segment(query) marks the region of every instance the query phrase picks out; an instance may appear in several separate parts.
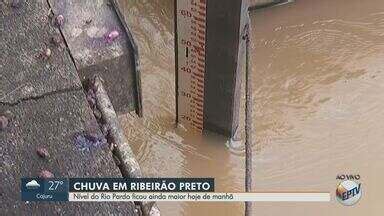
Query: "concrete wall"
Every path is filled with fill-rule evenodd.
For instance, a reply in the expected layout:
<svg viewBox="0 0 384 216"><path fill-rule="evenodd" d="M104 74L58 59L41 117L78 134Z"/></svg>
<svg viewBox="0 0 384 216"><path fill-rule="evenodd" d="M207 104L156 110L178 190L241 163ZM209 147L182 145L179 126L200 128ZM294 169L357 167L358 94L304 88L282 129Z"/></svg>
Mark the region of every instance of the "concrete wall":
<svg viewBox="0 0 384 216"><path fill-rule="evenodd" d="M69 48L81 80L84 81L96 75L101 76L104 81L105 86L115 109L119 113L125 113L135 110L137 114L141 115L141 100L140 75L137 69L134 42L129 37L118 17L117 13L111 5L109 0L100 0L96 1L90 0L85 0L81 1L75 0L49 0L53 12L55 16L60 15L64 17L64 23L59 27ZM112 31L116 35L112 38L108 38Z"/></svg>
<svg viewBox="0 0 384 216"><path fill-rule="evenodd" d="M282 0L249 0L250 6L251 8L264 6L265 5L274 4L282 2Z"/></svg>

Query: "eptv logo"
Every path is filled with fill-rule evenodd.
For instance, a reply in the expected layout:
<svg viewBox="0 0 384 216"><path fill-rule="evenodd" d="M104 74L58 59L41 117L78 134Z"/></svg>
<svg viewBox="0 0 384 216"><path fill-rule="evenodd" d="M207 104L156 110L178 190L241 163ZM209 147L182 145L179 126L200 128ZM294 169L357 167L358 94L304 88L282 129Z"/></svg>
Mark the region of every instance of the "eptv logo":
<svg viewBox="0 0 384 216"><path fill-rule="evenodd" d="M360 199L362 195L362 191L361 184L351 180L343 180L338 186L336 190L336 197L339 202L344 205L349 206L356 204Z"/></svg>

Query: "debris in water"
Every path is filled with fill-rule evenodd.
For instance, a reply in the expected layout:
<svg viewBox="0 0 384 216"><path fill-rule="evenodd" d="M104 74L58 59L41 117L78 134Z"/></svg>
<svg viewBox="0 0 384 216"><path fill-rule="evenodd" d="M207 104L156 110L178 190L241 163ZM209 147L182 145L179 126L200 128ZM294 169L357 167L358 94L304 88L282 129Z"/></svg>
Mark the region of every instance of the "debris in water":
<svg viewBox="0 0 384 216"><path fill-rule="evenodd" d="M118 36L119 38L119 32L116 30L112 30L114 31L109 32L107 36L106 37L107 42L111 42L114 41Z"/></svg>
<svg viewBox="0 0 384 216"><path fill-rule="evenodd" d="M45 179L50 178L54 178L54 174L51 172L47 170L42 170L39 175L39 177Z"/></svg>
<svg viewBox="0 0 384 216"><path fill-rule="evenodd" d="M92 19L90 18L85 21L86 24L90 24L92 21Z"/></svg>
<svg viewBox="0 0 384 216"><path fill-rule="evenodd" d="M63 26L64 22L64 16L60 14L60 15L57 16L55 20L55 24L59 27Z"/></svg>
<svg viewBox="0 0 384 216"><path fill-rule="evenodd" d="M107 144L107 140L102 136L98 136L97 134L82 132L83 133L79 133L75 134L74 138L75 144L82 152L89 152L92 150L90 149L101 147Z"/></svg>
<svg viewBox="0 0 384 216"><path fill-rule="evenodd" d="M36 152L37 152L38 155L42 158L47 158L49 157L49 153L47 149L45 148L38 148Z"/></svg>
<svg viewBox="0 0 384 216"><path fill-rule="evenodd" d="M0 119L0 131L1 131L5 130L9 123L9 121L7 117L6 116L2 116L1 114Z"/></svg>

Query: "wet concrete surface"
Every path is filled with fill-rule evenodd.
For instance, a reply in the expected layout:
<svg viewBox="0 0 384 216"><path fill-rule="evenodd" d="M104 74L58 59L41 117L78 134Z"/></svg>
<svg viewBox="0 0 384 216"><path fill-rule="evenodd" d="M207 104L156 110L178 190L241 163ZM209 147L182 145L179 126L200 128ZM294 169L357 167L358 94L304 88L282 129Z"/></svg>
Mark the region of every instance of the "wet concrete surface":
<svg viewBox="0 0 384 216"><path fill-rule="evenodd" d="M45 170L50 172L56 177L121 177L119 170L115 165L107 145L92 145L87 148L75 144L75 135L83 132L101 135L94 119L85 101L83 92L79 90L47 96L38 100L30 100L11 107L0 106L0 110L4 113L4 110L10 111L10 122L7 128L0 133L0 149L2 168L0 175L2 180L1 195L1 206L7 207L0 211L6 215L21 215L30 212L38 214L43 212L51 214L68 214L73 215L82 212L90 215L97 214L113 213L130 215L133 211L133 205L128 204L106 203L101 204L85 203L45 203L33 203L27 204L20 201L20 190L19 186L21 177L32 177L39 176L41 172ZM37 152L40 148L45 148L49 153L49 157L43 159Z"/></svg>
<svg viewBox="0 0 384 216"><path fill-rule="evenodd" d="M119 204L103 203L26 203L20 201L20 177L38 177L43 171L52 173L56 177L118 177L122 176L113 160L107 145L93 145L83 148L75 143L75 134L89 133L95 136L102 136L95 119L86 101L76 69L66 48L51 44L51 38L60 34L49 19L49 7L46 1L22 1L18 7L11 7L11 1L0 1L0 116L6 116L8 123L0 132L0 155L1 169L0 176L2 184L0 188L0 211L2 215L44 214L51 215L63 214L70 215L82 214L87 215L103 214L134 215L134 205L130 203ZM49 157L41 157L41 147L49 153ZM48 47L51 55L46 55Z"/></svg>
<svg viewBox="0 0 384 216"><path fill-rule="evenodd" d="M80 79L84 80L99 74L105 81L105 86L110 93L112 102L117 112L124 113L131 111L135 111L141 114L140 77L135 68L135 60L133 43L126 34L121 22L119 20L114 9L108 0L90 1L84 1L68 0L64 1L54 0L48 0L49 3L55 16L62 16L64 20L60 27L79 73Z"/></svg>
<svg viewBox="0 0 384 216"><path fill-rule="evenodd" d="M61 49L50 42L53 36L60 36L59 31L49 24L48 9L47 4L29 2L21 3L20 7L14 9L3 1L0 4L0 69L0 104L14 104L24 99L32 98L36 98L45 94L59 91L63 91L71 89L77 89L81 87L77 74L69 71L75 71L75 66L71 63L69 54L65 49ZM51 55L49 58L44 56L47 48L51 49Z"/></svg>

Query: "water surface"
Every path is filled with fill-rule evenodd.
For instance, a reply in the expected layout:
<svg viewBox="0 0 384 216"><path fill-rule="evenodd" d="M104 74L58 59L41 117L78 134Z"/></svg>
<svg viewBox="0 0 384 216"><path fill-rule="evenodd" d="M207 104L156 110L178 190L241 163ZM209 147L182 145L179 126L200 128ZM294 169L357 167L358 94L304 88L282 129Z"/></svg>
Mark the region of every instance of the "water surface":
<svg viewBox="0 0 384 216"><path fill-rule="evenodd" d="M252 12L252 50L253 114L252 118L254 123L253 184L254 191L323 191L332 193L332 203L254 203L254 215L357 215L381 215L382 205L380 201L384 190L379 184L384 178L383 170L384 148L384 0L348 0L298 0L293 4ZM124 6L124 13L140 49L143 93L144 119L138 119L128 114L119 117L145 175L153 177L216 177L216 190L224 192L244 191L244 155L241 150L228 148L224 139L213 135L203 137L181 127L175 127L174 73L173 0L120 0ZM243 203L159 203L163 215L243 215ZM347 208L334 201L334 193L337 183L336 174L361 174L363 186L363 197L356 206Z"/></svg>

